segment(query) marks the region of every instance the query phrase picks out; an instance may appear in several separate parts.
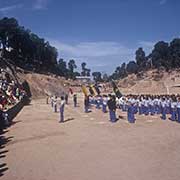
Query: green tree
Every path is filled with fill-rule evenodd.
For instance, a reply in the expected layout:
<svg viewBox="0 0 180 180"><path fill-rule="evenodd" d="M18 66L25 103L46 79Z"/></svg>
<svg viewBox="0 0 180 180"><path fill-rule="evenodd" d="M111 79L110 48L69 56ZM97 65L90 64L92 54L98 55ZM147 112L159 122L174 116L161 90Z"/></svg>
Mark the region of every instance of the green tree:
<svg viewBox="0 0 180 180"><path fill-rule="evenodd" d="M81 75L84 76L90 76L90 74L91 70L86 68L86 64L87 65L84 61L81 65L82 70Z"/></svg>
<svg viewBox="0 0 180 180"><path fill-rule="evenodd" d="M170 57L169 60L171 63L171 67L174 68L180 67L180 38L175 38L177 39L173 39L170 43L169 49L170 53Z"/></svg>
<svg viewBox="0 0 180 180"><path fill-rule="evenodd" d="M75 61L76 60L71 59L70 61L69 59L68 66L68 70L69 74L68 72L69 78L74 79L75 78L74 69L78 68L77 67Z"/></svg>
<svg viewBox="0 0 180 180"><path fill-rule="evenodd" d="M135 60L136 58L136 63L139 67L140 70L145 68L146 66L146 60L145 51L144 53L143 48L140 47L136 52L136 54L135 52L136 56Z"/></svg>
<svg viewBox="0 0 180 180"><path fill-rule="evenodd" d="M129 73L137 73L138 71L138 66L135 61L130 61L127 65L126 71Z"/></svg>
<svg viewBox="0 0 180 180"><path fill-rule="evenodd" d="M62 77L63 76L67 77L68 74L66 73L68 72L67 68L66 61L64 61L61 57L58 62L58 67L59 73Z"/></svg>
<svg viewBox="0 0 180 180"><path fill-rule="evenodd" d="M101 72L93 72L92 74L94 81L99 82L101 82L102 81Z"/></svg>
<svg viewBox="0 0 180 180"><path fill-rule="evenodd" d="M162 66L168 68L169 68L171 64L170 65L169 56L169 44L163 41L159 41L161 42L156 43L152 52L150 56L152 59L152 63L155 68L158 68Z"/></svg>

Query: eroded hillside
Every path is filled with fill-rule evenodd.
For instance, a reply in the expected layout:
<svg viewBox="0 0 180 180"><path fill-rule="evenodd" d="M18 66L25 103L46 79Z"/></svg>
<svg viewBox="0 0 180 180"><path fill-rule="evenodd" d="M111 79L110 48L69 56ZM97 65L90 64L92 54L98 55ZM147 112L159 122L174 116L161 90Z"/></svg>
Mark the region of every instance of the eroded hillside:
<svg viewBox="0 0 180 180"><path fill-rule="evenodd" d="M164 94L168 93L172 94L173 93L177 94L180 93L180 71L176 70L168 72L155 70L151 70L151 71L144 72L143 74L137 74L139 75L132 74L127 77L123 79L118 82L118 85L122 92L128 94L130 93L135 94L143 94L141 93L148 94Z"/></svg>

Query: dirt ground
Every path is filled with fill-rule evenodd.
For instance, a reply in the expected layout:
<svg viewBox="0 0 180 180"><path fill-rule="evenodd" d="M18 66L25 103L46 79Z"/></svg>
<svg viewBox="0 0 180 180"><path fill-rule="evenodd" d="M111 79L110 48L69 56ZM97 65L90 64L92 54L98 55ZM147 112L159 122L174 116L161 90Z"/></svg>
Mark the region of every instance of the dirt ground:
<svg viewBox="0 0 180 180"><path fill-rule="evenodd" d="M113 124L108 121L109 117L108 114L104 114L99 110L93 109L91 113L85 114L83 110L82 98L79 98L79 107L73 109L72 100L65 110L65 118L66 122L62 124L58 123L59 117L59 113L54 113L49 105L45 104L45 99L39 100L33 100L30 105L24 107L23 109L14 120L14 125L10 127L3 136L6 140L5 146L0 149L1 153L0 164L4 164L5 169L1 177L2 180L131 180L180 180L180 124L168 120L164 121L160 120L159 116L150 117L138 116L135 124L131 124L127 123L126 114L119 111L116 113L124 117L117 122Z"/></svg>

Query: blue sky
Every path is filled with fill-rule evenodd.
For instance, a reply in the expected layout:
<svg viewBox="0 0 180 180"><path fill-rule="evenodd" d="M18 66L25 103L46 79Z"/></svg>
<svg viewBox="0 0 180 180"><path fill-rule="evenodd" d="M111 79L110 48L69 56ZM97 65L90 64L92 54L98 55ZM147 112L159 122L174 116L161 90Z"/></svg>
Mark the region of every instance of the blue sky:
<svg viewBox="0 0 180 180"><path fill-rule="evenodd" d="M123 62L127 62L135 59L135 50L139 47L143 47L148 54L151 50L154 43L160 40L169 41L176 37L180 37L180 25L179 21L180 17L180 0L27 0L0 0L0 17L6 16L17 18L20 24L31 30L47 40L58 49L59 56L67 60L74 58L79 66L81 62L85 61L92 70L110 73L119 65Z"/></svg>

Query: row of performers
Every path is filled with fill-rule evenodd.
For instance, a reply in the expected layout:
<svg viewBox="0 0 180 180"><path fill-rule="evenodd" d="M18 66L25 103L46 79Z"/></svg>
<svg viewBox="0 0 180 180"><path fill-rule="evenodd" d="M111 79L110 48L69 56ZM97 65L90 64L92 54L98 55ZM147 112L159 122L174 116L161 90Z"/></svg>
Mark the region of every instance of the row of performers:
<svg viewBox="0 0 180 180"><path fill-rule="evenodd" d="M180 97L178 94L177 96L173 95L159 95L155 96L149 95L131 95L123 96L119 97L119 98L114 95L102 95L104 96L99 95L94 97L92 96L85 96L85 100L84 102L85 108L85 112L88 112L89 105L95 105L97 109L101 109L105 113L107 112L107 108L108 106L110 117L110 121L114 122L117 120L116 115L116 109L118 108L122 110L127 112L127 118L130 123L134 123L135 121L135 114L144 115L148 116L149 115L156 115L161 114L161 119L165 120L167 119L167 115L170 114L170 120L180 122Z"/></svg>

